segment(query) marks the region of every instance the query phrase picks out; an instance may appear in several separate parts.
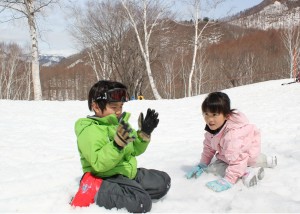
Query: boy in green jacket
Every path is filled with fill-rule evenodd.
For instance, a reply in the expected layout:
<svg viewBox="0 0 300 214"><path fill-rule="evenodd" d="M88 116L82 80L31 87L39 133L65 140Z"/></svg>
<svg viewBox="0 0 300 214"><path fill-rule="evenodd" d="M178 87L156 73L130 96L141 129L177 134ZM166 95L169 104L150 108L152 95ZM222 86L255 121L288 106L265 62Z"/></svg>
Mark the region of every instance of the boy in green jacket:
<svg viewBox="0 0 300 214"><path fill-rule="evenodd" d="M137 163L136 156L145 152L150 141L151 133L157 126L159 122L158 115L154 110L148 109L146 116L141 113L138 120L139 130L137 131L133 130L128 122L131 113L122 112L123 103L129 100L126 86L118 82L108 81L102 80L93 85L89 92L88 103L89 109L95 113L95 115L79 119L75 124L75 130L82 168L84 174L80 182L80 186L78 191L72 200L70 205L83 207L95 202L97 205L110 209L114 207L118 209L125 208L130 212L139 213L150 211L152 206L152 199L159 199L168 193L170 186L171 179L167 173L153 169L137 168Z"/></svg>

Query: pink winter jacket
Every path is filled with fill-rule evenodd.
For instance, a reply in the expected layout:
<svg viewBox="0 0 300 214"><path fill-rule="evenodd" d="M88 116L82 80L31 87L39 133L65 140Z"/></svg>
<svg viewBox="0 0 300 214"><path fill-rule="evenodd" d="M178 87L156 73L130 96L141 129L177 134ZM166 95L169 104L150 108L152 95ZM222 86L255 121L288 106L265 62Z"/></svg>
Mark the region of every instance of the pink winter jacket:
<svg viewBox="0 0 300 214"><path fill-rule="evenodd" d="M229 165L226 170L225 175L225 179L233 184L236 183L237 179L241 177L245 174L246 167L255 165L256 160L260 153L260 133L254 124L249 124L248 120L244 114L240 112L236 112L230 116L223 127L220 132L215 135L208 132L205 133L204 147L200 163L204 163L208 166L215 154L216 158L221 160L225 162Z"/></svg>

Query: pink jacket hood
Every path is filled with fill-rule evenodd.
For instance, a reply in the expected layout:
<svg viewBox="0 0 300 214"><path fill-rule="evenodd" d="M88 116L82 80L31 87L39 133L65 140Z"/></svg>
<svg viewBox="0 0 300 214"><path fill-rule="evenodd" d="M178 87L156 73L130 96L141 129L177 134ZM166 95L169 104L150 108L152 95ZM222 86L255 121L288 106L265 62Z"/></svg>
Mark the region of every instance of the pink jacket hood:
<svg viewBox="0 0 300 214"><path fill-rule="evenodd" d="M241 112L235 112L234 114L230 115L230 116L226 123L227 123L227 129L232 129L239 128L248 124L249 124L249 121L245 115Z"/></svg>

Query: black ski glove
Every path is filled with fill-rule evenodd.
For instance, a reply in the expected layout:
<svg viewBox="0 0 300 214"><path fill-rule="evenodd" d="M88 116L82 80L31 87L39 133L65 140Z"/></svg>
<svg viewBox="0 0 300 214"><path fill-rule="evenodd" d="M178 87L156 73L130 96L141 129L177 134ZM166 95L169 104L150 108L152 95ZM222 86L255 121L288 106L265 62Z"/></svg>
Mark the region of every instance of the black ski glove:
<svg viewBox="0 0 300 214"><path fill-rule="evenodd" d="M117 131L114 137L114 142L118 145L116 146L120 149L124 147L129 143L135 140L135 137L130 135L132 131L128 124L123 121L121 121L117 129Z"/></svg>
<svg viewBox="0 0 300 214"><path fill-rule="evenodd" d="M149 108L147 111L147 113L145 119L143 113L140 113L138 120L138 122L139 128L142 133L146 134L146 136L142 136L141 137L148 141L150 140L150 136L152 132L157 126L159 122L158 116L158 112L157 114L154 109L152 110ZM147 138L145 139L144 137L145 137Z"/></svg>

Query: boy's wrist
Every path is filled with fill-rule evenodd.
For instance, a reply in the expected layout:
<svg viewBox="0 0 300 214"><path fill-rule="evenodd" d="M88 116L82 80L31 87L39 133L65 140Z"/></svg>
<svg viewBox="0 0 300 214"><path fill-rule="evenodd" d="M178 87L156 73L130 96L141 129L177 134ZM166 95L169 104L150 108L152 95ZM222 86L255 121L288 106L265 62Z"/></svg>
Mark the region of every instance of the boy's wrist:
<svg viewBox="0 0 300 214"><path fill-rule="evenodd" d="M144 132L140 130L138 132L138 136L144 140L145 141L150 142L151 138L151 135L149 135Z"/></svg>
<svg viewBox="0 0 300 214"><path fill-rule="evenodd" d="M113 145L119 150L123 150L121 149L125 148L119 145L114 141L113 140Z"/></svg>

